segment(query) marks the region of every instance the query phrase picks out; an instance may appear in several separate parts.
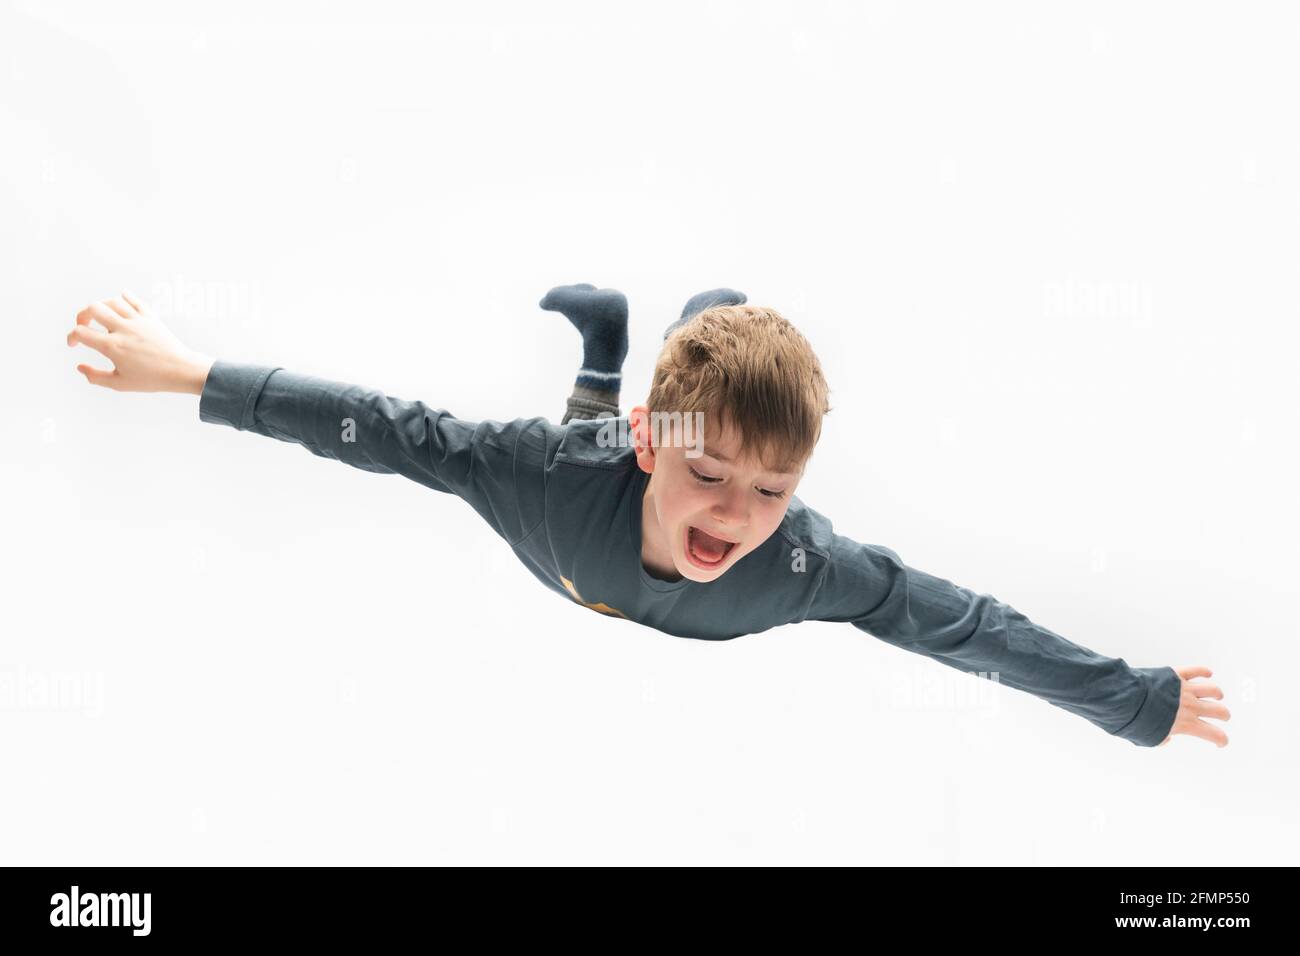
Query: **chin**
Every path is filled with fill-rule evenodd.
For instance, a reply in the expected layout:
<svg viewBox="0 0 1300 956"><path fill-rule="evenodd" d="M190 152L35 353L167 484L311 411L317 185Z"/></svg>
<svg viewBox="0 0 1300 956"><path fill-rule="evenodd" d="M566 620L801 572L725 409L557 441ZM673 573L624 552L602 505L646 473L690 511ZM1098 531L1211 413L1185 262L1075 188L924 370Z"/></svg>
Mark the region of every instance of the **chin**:
<svg viewBox="0 0 1300 956"><path fill-rule="evenodd" d="M679 562L678 569L682 576L697 583L708 583L719 579L725 572L729 565L725 565L721 568L707 571L695 566L688 558Z"/></svg>

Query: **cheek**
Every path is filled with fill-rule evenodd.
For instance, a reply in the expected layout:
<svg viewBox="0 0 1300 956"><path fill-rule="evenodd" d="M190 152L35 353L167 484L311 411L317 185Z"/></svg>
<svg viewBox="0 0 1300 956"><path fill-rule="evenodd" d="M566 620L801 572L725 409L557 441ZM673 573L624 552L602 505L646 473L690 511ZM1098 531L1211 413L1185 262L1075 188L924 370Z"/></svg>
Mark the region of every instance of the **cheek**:
<svg viewBox="0 0 1300 956"><path fill-rule="evenodd" d="M674 490L671 506L675 519L684 520L709 508L711 501L711 496L708 489L692 478L688 474L679 480Z"/></svg>
<svg viewBox="0 0 1300 956"><path fill-rule="evenodd" d="M780 526L788 508L787 502L783 500L778 503L769 505L756 520L756 524L760 529L765 540Z"/></svg>
<svg viewBox="0 0 1300 956"><path fill-rule="evenodd" d="M691 515L699 512L700 506L695 497L695 489L679 480L668 487L667 493L661 496L656 506L661 525L670 533L680 529L681 525L689 521Z"/></svg>

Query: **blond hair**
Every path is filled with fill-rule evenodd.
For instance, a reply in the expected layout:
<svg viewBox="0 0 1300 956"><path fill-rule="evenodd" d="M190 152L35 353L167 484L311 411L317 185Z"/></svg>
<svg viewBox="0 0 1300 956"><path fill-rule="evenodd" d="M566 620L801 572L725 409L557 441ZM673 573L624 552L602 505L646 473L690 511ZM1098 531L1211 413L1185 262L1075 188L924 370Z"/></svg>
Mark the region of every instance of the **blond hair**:
<svg viewBox="0 0 1300 956"><path fill-rule="evenodd" d="M674 330L665 343L656 364L647 406L651 413L707 413L710 427L721 428L726 421L739 431L742 458L755 448L764 467L775 471L797 473L809 459L820 436L823 416L830 411L828 388L819 361L807 340L792 324L773 309L746 305L731 305L708 308Z"/></svg>

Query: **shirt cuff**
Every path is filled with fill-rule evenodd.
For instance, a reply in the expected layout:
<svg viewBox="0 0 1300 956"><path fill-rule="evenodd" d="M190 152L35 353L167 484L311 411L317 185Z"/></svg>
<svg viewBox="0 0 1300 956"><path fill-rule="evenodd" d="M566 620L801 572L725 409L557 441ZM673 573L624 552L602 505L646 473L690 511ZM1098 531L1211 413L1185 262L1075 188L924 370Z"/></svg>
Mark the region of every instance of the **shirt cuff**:
<svg viewBox="0 0 1300 956"><path fill-rule="evenodd" d="M1182 679L1170 666L1151 668L1133 668L1148 689L1143 703L1132 720L1114 734L1140 746L1153 747L1159 745L1169 734L1181 703L1181 691Z"/></svg>
<svg viewBox="0 0 1300 956"><path fill-rule="evenodd" d="M217 360L212 365L200 396L199 415L201 421L226 425L242 430L250 428L255 422L255 408L258 396L270 375L282 367L232 363Z"/></svg>

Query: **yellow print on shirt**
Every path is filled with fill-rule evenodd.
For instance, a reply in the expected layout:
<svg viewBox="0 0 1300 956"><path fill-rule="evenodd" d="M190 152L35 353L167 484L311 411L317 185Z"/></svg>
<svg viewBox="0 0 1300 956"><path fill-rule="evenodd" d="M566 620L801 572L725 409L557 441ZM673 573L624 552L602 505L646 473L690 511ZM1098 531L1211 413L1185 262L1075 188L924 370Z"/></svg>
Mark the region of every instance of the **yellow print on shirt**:
<svg viewBox="0 0 1300 956"><path fill-rule="evenodd" d="M595 603L589 603L583 600L573 584L570 580L561 575L561 580L564 586L571 594L577 602L589 608L604 614L627 618L622 612L601 602Z"/></svg>

